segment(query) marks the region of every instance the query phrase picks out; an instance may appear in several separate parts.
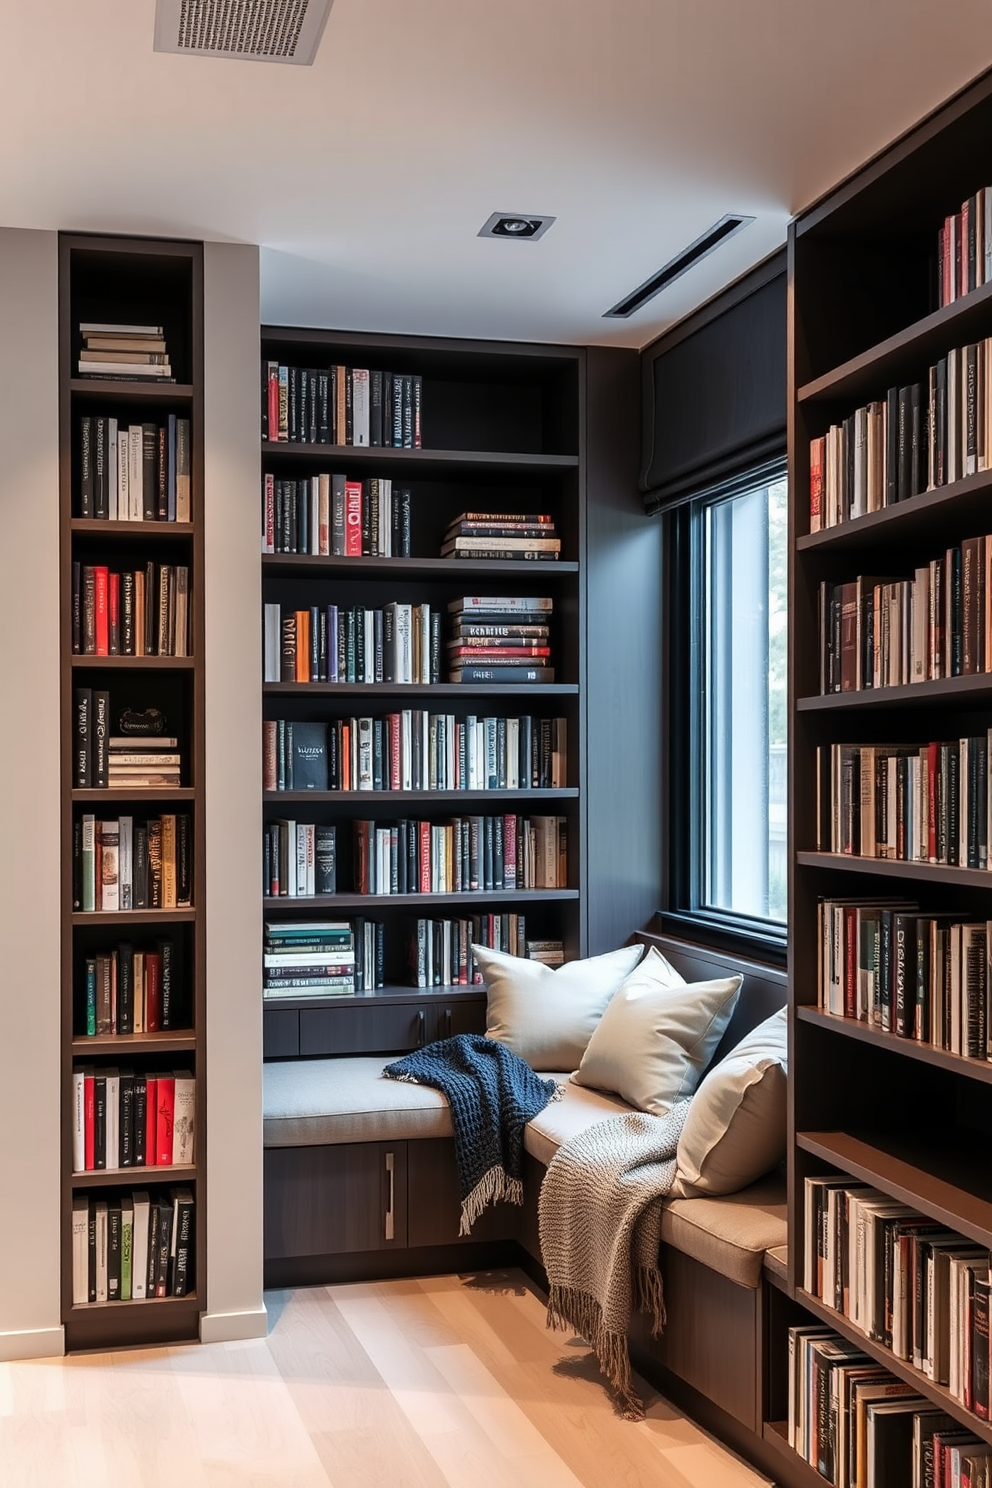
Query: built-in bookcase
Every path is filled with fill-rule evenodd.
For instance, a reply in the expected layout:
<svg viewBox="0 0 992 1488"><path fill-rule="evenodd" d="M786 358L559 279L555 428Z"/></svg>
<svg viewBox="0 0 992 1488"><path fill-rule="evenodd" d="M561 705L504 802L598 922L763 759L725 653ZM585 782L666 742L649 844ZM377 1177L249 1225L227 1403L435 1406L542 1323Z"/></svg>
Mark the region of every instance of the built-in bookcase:
<svg viewBox="0 0 992 1488"><path fill-rule="evenodd" d="M360 368L422 378L420 449L262 440L262 474L289 481L331 472L357 482L382 476L410 492L410 557L357 557L267 553L261 558L263 600L290 609L427 603L442 613L441 680L420 684L271 681L264 685L264 718L325 723L416 708L442 714L565 717L567 724L567 773L557 789L266 792L262 809L266 823L288 817L337 827L337 893L308 899L263 897L266 920L370 918L384 923L383 987L357 997L283 999L265 1010L266 1057L410 1047L450 1031L483 1026L483 988L470 985L415 989L407 961L413 920L523 913L527 940L563 940L567 957L583 954L581 783L584 717L581 696L583 665L581 574L584 557L584 465L580 424L585 368L583 349L456 341L263 327L261 360L299 368ZM562 815L567 825L568 876L561 888L454 893L371 895L354 893L353 824L356 820L441 822L470 814ZM554 682L451 684L444 659L449 601L467 595L551 597ZM465 511L550 514L562 543L559 560L527 561L440 558L447 525ZM257 498L261 535L263 496Z"/></svg>
<svg viewBox="0 0 992 1488"><path fill-rule="evenodd" d="M77 1349L196 1338L204 1305L206 1162L204 871L203 371L202 248L196 243L64 235L60 241L60 425L62 773L62 1311L67 1347ZM73 1201L116 1202L138 1190L162 1202L176 1188L188 1190L194 1206L192 1255L181 1294L132 1301L73 1301ZM106 1079L108 1070L153 1077L185 1072L196 1080L193 1161L74 1171L75 1077L84 1069ZM109 655L79 645L82 574L95 568L126 576L128 616L132 616L134 573L144 576L150 564L185 573L185 654L150 629L150 645L123 639L125 600L115 598ZM102 695L100 729L120 736L123 716L159 709L179 763L179 784L129 783L139 771L108 788L79 784L79 690L89 689L89 704ZM118 908L84 909L80 856L85 823L116 823L130 820L132 844L142 823L151 823L152 856L163 826L169 861L176 861L176 891L151 869L145 894L132 878L131 908L122 907L118 827ZM80 374L81 324L160 327L170 362L170 377ZM110 434L139 428L165 431L148 445L146 477L162 463L161 487L139 521L122 500L116 521ZM135 970L130 947L144 976L146 956L159 959L150 1020L159 1028L135 1032L134 1002L120 956ZM118 950L117 973L96 1032L86 965ZM110 503L96 516L83 496L94 481L106 481ZM174 510L176 472L188 491L188 512ZM100 419L100 471L96 471L96 442L83 449ZM113 829L103 875L113 877ZM175 435L180 423L188 440L178 456ZM91 714L90 749L95 749L96 718ZM98 880L102 869L95 850L92 867ZM135 735L132 749L140 755L143 738ZM143 1025L140 985L137 1026ZM172 818L179 824L172 850Z"/></svg>
<svg viewBox="0 0 992 1488"><path fill-rule="evenodd" d="M992 534L988 496L992 462L974 473L816 531L811 516L811 444L866 404L913 383L929 386L929 368L956 349L992 336L992 287L983 284L940 309L938 236L949 214L991 181L987 144L992 115L992 84L986 77L795 222L790 233L791 762L789 939L791 996L790 1235L790 1308L771 1347L786 1348L786 1322L825 1322L987 1443L992 1429L961 1401L804 1286L805 1179L834 1172L869 1185L983 1249L992 1246L992 1194L987 1157L992 1126L992 1063L935 1046L928 1036L897 1034L895 1007L891 1027L818 1006L819 904L829 899L914 901L922 914L983 923L992 918L992 874L963 862L905 861L830 850L823 828L830 745L902 745L985 736L992 718L992 670L859 691L821 692L820 585L851 583L859 574L904 580L955 543ZM813 1481L805 1464L789 1465L788 1447L782 1451L790 1482ZM856 996L858 965L850 965L848 999ZM786 1408L783 1376L776 1409ZM919 996L928 999L932 985L923 979ZM766 1438L781 1431L768 1421Z"/></svg>

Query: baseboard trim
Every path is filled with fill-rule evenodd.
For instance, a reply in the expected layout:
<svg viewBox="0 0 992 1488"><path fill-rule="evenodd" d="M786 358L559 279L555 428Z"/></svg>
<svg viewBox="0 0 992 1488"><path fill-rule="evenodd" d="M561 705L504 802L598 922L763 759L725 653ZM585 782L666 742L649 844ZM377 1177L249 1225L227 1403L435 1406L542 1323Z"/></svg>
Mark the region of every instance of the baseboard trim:
<svg viewBox="0 0 992 1488"><path fill-rule="evenodd" d="M65 1339L63 1326L53 1328L5 1332L0 1332L0 1362L12 1362L48 1358L61 1358L65 1353Z"/></svg>
<svg viewBox="0 0 992 1488"><path fill-rule="evenodd" d="M268 1317L264 1305L256 1309L225 1313L203 1313L200 1318L200 1342L205 1344L246 1340L266 1337L268 1330Z"/></svg>

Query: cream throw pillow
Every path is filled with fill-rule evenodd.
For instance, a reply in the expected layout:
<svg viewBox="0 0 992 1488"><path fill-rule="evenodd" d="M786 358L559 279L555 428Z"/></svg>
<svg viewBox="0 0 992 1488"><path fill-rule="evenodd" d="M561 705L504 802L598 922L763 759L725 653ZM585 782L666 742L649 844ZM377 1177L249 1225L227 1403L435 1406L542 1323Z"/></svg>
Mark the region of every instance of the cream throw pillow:
<svg viewBox="0 0 992 1488"><path fill-rule="evenodd" d="M620 986L591 1037L574 1078L578 1084L614 1092L640 1110L657 1115L666 1114L677 1101L691 1096L714 1052L732 1014L743 978L739 975L700 983L686 984L654 947Z"/></svg>
<svg viewBox="0 0 992 1488"><path fill-rule="evenodd" d="M471 948L488 990L487 1036L508 1046L535 1070L565 1071L576 1068L604 1010L620 984L641 958L643 947L639 943L606 954L550 968L539 962L475 945Z"/></svg>
<svg viewBox="0 0 992 1488"><path fill-rule="evenodd" d="M676 1178L672 1195L684 1197L733 1193L757 1180L783 1159L786 1152L787 1013L784 1007L753 1030L704 1078L692 1101L678 1145Z"/></svg>

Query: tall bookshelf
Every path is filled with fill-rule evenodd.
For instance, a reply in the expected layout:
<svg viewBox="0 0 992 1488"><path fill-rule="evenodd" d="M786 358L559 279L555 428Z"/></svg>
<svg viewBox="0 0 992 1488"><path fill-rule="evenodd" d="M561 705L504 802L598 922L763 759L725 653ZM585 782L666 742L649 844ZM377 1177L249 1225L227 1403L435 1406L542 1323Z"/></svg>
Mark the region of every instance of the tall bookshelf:
<svg viewBox="0 0 992 1488"><path fill-rule="evenodd" d="M825 898L906 898L922 911L982 922L992 917L992 874L973 868L830 853L817 833L817 750L821 746L880 742L911 745L984 733L992 716L992 672L869 690L821 693L818 594L821 583L847 583L862 573L903 579L957 542L992 533L988 496L992 472L982 471L822 530L810 531L810 444L829 428L892 387L927 381L930 364L954 349L992 335L992 284L978 288L940 308L937 287L937 231L989 178L987 142L992 116L992 80L985 76L795 221L790 232L790 887L789 920L791 1008L790 1151L790 1262L771 1348L784 1350L786 1326L801 1321L827 1323L986 1442L992 1429L938 1383L869 1338L832 1307L804 1290L804 1179L834 1171L868 1184L982 1247L992 1247L992 1192L987 1159L992 1123L992 1064L817 1008L818 902ZM784 1445L782 1460L790 1482L813 1482L817 1477ZM784 1415L785 1375L782 1370L765 1416ZM781 1446L781 1428L768 1419L764 1434Z"/></svg>
<svg viewBox="0 0 992 1488"><path fill-rule="evenodd" d="M329 604L379 607L392 601L430 604L442 612L442 680L432 684L267 682L263 688L264 718L323 722L413 708L452 714L459 720L473 714L560 716L568 721L568 774L563 788L520 790L267 792L263 804L264 821L293 817L337 826L338 893L317 899L263 898L266 920L369 917L385 923L384 986L353 997L282 999L264 1012L266 1058L410 1048L450 1033L484 1028L484 989L476 985L415 989L406 961L413 918L456 918L488 913L524 913L528 939L561 939L569 958L585 953L587 937L582 893L580 790L584 719L580 694L583 659L580 578L584 539L584 462L580 455L580 411L586 363L583 349L262 327L261 360L308 369L342 365L423 377L423 448L410 449L264 441L261 472L284 480L334 472L354 481L380 475L411 490L411 557L357 557L262 554L262 600L292 609ZM470 814L564 815L568 842L568 886L555 889L377 896L353 893L352 824L355 819L441 821ZM449 633L447 603L465 594L550 596L554 602L552 645L555 680L549 683L465 684L447 682L443 643ZM457 560L438 556L447 524L465 510L552 513L563 546L558 561Z"/></svg>
<svg viewBox="0 0 992 1488"><path fill-rule="evenodd" d="M62 778L62 1315L68 1349L103 1348L196 1338L205 1301L206 1095L203 791L204 769L203 321L201 244L167 240L61 235L59 248ZM135 1189L163 1198L174 1185L190 1189L195 1201L194 1271L187 1294L128 1301L73 1302L73 1200L81 1195L110 1203ZM84 1067L156 1075L183 1069L195 1076L195 1143L193 1164L73 1171L74 1073ZM190 521L110 519L81 516L81 419L103 418L132 429L139 424L169 427L169 416L189 420ZM183 907L85 911L74 903L74 838L85 813L99 821L142 820L182 812L190 818L191 904ZM73 564L104 566L115 572L136 571L151 562L189 569L188 655L153 654L73 654ZM107 691L110 733L118 733L121 710L159 708L180 745L181 773L179 787L81 788L75 770L76 698L79 687ZM85 959L110 952L121 942L152 952L161 939L171 943L175 971L171 1027L158 1031L86 1034ZM172 380L79 375L82 322L163 327Z"/></svg>

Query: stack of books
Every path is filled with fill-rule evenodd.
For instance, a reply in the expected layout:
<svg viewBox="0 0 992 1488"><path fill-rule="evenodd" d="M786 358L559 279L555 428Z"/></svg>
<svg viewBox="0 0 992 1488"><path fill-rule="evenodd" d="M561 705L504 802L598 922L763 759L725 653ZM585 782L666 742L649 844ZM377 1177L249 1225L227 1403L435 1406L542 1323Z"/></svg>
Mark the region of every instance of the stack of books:
<svg viewBox="0 0 992 1488"><path fill-rule="evenodd" d="M263 978L263 996L266 1001L286 997L351 995L355 989L355 939L352 925L347 922L320 921L266 922L264 927Z"/></svg>
<svg viewBox="0 0 992 1488"><path fill-rule="evenodd" d="M526 945L526 954L528 959L532 959L553 968L563 965L565 960L563 942L559 940L527 940Z"/></svg>
<svg viewBox="0 0 992 1488"><path fill-rule="evenodd" d="M79 356L78 371L81 376L121 379L144 378L173 381L170 363L162 326L82 322L80 328L83 345Z"/></svg>
<svg viewBox="0 0 992 1488"><path fill-rule="evenodd" d="M494 596L475 595L455 599L447 606L452 619L452 635L447 645L450 682L542 683L554 681L554 669L550 662L550 624L554 602L550 597Z"/></svg>
<svg viewBox="0 0 992 1488"><path fill-rule="evenodd" d="M181 783L181 756L178 750L178 739L173 736L111 736L109 741L108 762L108 784L110 788L178 788Z"/></svg>
<svg viewBox="0 0 992 1488"><path fill-rule="evenodd" d="M496 560L555 560L559 558L561 545L552 517L547 514L498 514L466 511L448 526L441 549L441 557Z"/></svg>

